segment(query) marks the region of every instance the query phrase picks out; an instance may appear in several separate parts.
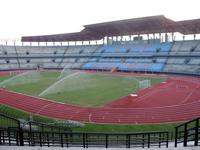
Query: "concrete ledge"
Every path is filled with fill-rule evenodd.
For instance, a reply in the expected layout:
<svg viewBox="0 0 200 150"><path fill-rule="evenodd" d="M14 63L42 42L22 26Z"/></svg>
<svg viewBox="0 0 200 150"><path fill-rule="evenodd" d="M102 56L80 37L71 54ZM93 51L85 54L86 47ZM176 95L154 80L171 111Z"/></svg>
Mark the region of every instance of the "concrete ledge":
<svg viewBox="0 0 200 150"><path fill-rule="evenodd" d="M51 147L29 147L23 146L25 147L9 146L0 146L0 150L84 150L84 148L76 147L71 148L67 148ZM163 148L132 148L129 150L199 150L200 148L200 146L196 147L181 147L173 148L175 147ZM97 148L91 147L93 148L86 148L86 150L88 149L93 150L128 150L130 149L122 148L107 148L109 149L103 148Z"/></svg>

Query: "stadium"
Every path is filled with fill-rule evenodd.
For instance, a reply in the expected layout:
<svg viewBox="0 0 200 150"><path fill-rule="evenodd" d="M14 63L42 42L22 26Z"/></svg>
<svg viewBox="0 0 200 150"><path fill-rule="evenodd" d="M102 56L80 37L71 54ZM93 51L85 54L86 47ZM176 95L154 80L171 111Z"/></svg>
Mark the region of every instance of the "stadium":
<svg viewBox="0 0 200 150"><path fill-rule="evenodd" d="M161 15L143 17L84 25L80 32L47 35L29 36L21 36L21 45L2 43L0 47L0 146L17 146L80 147L131 148L135 147L148 148L177 147L195 146L198 150L200 135L200 70L200 19L176 21Z"/></svg>

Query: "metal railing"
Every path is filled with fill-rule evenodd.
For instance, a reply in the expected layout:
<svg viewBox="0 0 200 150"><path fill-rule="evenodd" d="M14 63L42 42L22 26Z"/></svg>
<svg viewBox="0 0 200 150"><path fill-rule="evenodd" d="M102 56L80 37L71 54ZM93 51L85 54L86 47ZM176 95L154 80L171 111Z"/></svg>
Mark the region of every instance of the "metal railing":
<svg viewBox="0 0 200 150"><path fill-rule="evenodd" d="M85 148L90 147L106 147L104 148L113 147L119 148L126 147L124 148L141 147L164 147L162 146L168 147L169 137L169 132L155 132L133 133L102 133L80 132L71 132L71 130L66 130L69 128L62 128L58 126L53 126L45 124L33 122L28 122L26 128L24 128L23 124L18 120L14 118L7 116L3 114L0 114L0 145L4 145L29 146L46 146L51 147L49 146L66 147L81 147ZM37 129L34 127L37 126Z"/></svg>
<svg viewBox="0 0 200 150"><path fill-rule="evenodd" d="M191 145L196 146L200 145L199 144L200 138L200 117L197 118L192 120L185 123L181 124L176 127L175 128L175 146L176 148L179 143L183 143L184 148L185 147L188 146L188 142L190 142L190 146L192 142L193 144Z"/></svg>
<svg viewBox="0 0 200 150"><path fill-rule="evenodd" d="M119 148L126 147L124 148L140 147L144 147L142 148L149 147L147 148L154 147L161 147L163 146L168 147L168 141L169 136L168 132L157 132L135 133L93 133L71 132L45 132L31 131L33 132L21 130L10 128L6 128L8 129L0 129L0 145L4 145L31 146L40 146L40 147L44 146L53 147L51 146L58 147L81 147L85 148L92 147L103 147L107 148L110 147Z"/></svg>
<svg viewBox="0 0 200 150"><path fill-rule="evenodd" d="M70 132L72 131L71 128L67 127L68 126L63 126L51 124L44 123L32 121L19 120L15 118L9 116L2 113L0 113L0 128L15 128L19 129L22 128L24 130L33 131L35 130L44 132L43 131L61 132Z"/></svg>

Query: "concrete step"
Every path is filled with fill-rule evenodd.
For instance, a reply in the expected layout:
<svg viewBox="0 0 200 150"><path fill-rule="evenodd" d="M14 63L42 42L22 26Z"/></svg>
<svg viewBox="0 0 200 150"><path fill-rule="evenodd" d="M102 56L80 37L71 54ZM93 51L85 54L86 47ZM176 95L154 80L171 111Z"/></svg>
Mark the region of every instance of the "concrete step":
<svg viewBox="0 0 200 150"><path fill-rule="evenodd" d="M76 147L70 148L48 147L29 147L23 146L25 147L9 146L0 146L0 150L82 150L85 148ZM130 148L130 150L157 150L199 150L200 148L200 146L196 147L184 147L180 146L176 148L175 147L163 148ZM91 147L93 148L88 148L86 149L95 150L129 150L125 148L99 148Z"/></svg>

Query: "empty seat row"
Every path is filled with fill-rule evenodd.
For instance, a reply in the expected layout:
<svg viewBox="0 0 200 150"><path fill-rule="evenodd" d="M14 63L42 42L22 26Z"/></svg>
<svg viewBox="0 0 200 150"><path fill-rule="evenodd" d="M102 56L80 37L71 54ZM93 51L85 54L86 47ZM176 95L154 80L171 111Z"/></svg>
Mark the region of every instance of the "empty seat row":
<svg viewBox="0 0 200 150"><path fill-rule="evenodd" d="M88 63L87 63L83 65L83 69L87 69L88 70L92 69L103 70L110 70L115 67L119 70L124 71L149 71L158 72L162 71L162 70L164 66L164 64L159 63L153 64L155 63L135 63L137 64L131 63L99 63L101 62L95 63L90 63L92 62Z"/></svg>

